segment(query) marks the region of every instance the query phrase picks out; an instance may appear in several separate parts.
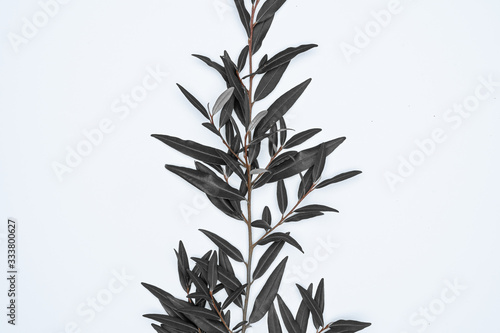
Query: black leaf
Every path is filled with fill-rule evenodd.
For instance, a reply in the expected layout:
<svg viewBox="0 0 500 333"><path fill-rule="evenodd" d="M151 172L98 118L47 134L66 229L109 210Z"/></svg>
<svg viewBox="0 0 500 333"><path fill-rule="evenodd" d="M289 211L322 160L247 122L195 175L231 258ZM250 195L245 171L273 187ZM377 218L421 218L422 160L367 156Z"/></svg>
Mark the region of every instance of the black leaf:
<svg viewBox="0 0 500 333"><path fill-rule="evenodd" d="M171 329L188 333L192 332L193 333L197 333L198 329L192 324L184 321L180 319L165 315L153 314L145 314L144 317L155 320L165 325L166 327Z"/></svg>
<svg viewBox="0 0 500 333"><path fill-rule="evenodd" d="M320 212L304 212L302 213L297 213L291 216L284 220L284 222L297 222L302 220L311 218L324 215L324 213Z"/></svg>
<svg viewBox="0 0 500 333"><path fill-rule="evenodd" d="M268 131L295 103L299 97L300 97L311 81L311 79L308 79L290 90L277 99L268 109L268 112L266 116L260 123L255 132L259 135L264 133Z"/></svg>
<svg viewBox="0 0 500 333"><path fill-rule="evenodd" d="M313 171L312 174L312 178L313 182L316 182L320 177L324 169L325 164L326 160L326 152L325 145L326 144L322 143L319 148L319 150L315 158Z"/></svg>
<svg viewBox="0 0 500 333"><path fill-rule="evenodd" d="M279 9L286 1L287 0L267 0L257 14L257 22L262 22L268 19L273 17L274 15Z"/></svg>
<svg viewBox="0 0 500 333"><path fill-rule="evenodd" d="M289 64L288 62L276 68L265 73L261 79L256 89L255 94L255 101L261 100L268 96L274 90L281 79Z"/></svg>
<svg viewBox="0 0 500 333"><path fill-rule="evenodd" d="M279 241L273 243L265 252L260 259L257 265L253 274L253 280L260 278L268 269L274 261L283 247L284 245L284 241Z"/></svg>
<svg viewBox="0 0 500 333"><path fill-rule="evenodd" d="M321 128L314 128L316 129L312 129L301 132L293 136L285 143L284 148L287 149L301 144L309 139L318 133L321 132Z"/></svg>
<svg viewBox="0 0 500 333"><path fill-rule="evenodd" d="M273 303L271 306L268 313L268 327L269 333L282 333L282 331L278 316Z"/></svg>
<svg viewBox="0 0 500 333"><path fill-rule="evenodd" d="M271 242L282 241L284 241L299 249L302 253L303 251L299 243L293 238L288 233L274 232L258 242L257 245L263 245L267 244Z"/></svg>
<svg viewBox="0 0 500 333"><path fill-rule="evenodd" d="M223 66L213 61L209 58L205 56L195 54L191 55L201 60L211 67L218 71L225 81L228 82L228 78L225 70Z"/></svg>
<svg viewBox="0 0 500 333"><path fill-rule="evenodd" d="M209 289L212 293L213 292L217 284L218 279L217 266L217 253L218 252L214 251L211 258L210 259L208 267L208 281Z"/></svg>
<svg viewBox="0 0 500 333"><path fill-rule="evenodd" d="M279 180L277 183L277 196L279 209L282 214L284 214L287 208L288 202L287 193L285 185L283 180Z"/></svg>
<svg viewBox="0 0 500 333"><path fill-rule="evenodd" d="M318 185L316 188L322 188L331 184L337 183L348 179L353 177L362 173L361 171L351 171L349 172L343 173L338 175L334 177L324 181L319 184Z"/></svg>
<svg viewBox="0 0 500 333"><path fill-rule="evenodd" d="M248 37L250 37L250 15L244 4L244 0L235 0L235 2L240 19L244 27Z"/></svg>
<svg viewBox="0 0 500 333"><path fill-rule="evenodd" d="M239 56L238 61L238 71L241 72L244 68L247 61L247 59L249 52L249 47L247 44L242 50ZM239 0L235 0L237 1Z"/></svg>
<svg viewBox="0 0 500 333"><path fill-rule="evenodd" d="M254 74L259 74L267 72L280 66L290 61L299 54L307 51L313 48L319 46L315 44L307 44L305 45L301 45L297 47L291 47L284 50L272 57L262 66L258 68Z"/></svg>
<svg viewBox="0 0 500 333"><path fill-rule="evenodd" d="M198 229L203 233L209 238L231 258L239 262L244 262L243 256L239 250L227 241L221 237L209 231L201 229Z"/></svg>
<svg viewBox="0 0 500 333"><path fill-rule="evenodd" d="M164 166L170 171L176 174L197 188L209 195L232 200L245 200L245 197L241 196L239 192L221 179L211 174L187 168L169 165Z"/></svg>
<svg viewBox="0 0 500 333"><path fill-rule="evenodd" d="M277 300L278 298L278 303L282 319L286 328L289 333L301 333L300 328L297 322L294 318L288 307L279 295L278 294Z"/></svg>
<svg viewBox="0 0 500 333"><path fill-rule="evenodd" d="M183 87L179 84L176 84L184 95L194 107L200 111L205 118L210 119L208 115L208 112L204 106L190 93Z"/></svg>
<svg viewBox="0 0 500 333"><path fill-rule="evenodd" d="M285 257L275 269L271 274L258 295L255 300L253 309L250 316L249 321L250 323L254 323L260 320L269 310L278 292L279 287L281 283L282 278L288 257Z"/></svg>
<svg viewBox="0 0 500 333"><path fill-rule="evenodd" d="M337 212L338 214L338 210L335 209L327 206L314 204L312 205L308 205L295 210L295 212L299 213L310 212Z"/></svg>
<svg viewBox="0 0 500 333"><path fill-rule="evenodd" d="M257 23L254 28L253 34L252 47L252 53L254 54L258 52L262 45L263 41L265 38L272 24L272 22L274 18L274 16L269 19L263 22Z"/></svg>
<svg viewBox="0 0 500 333"><path fill-rule="evenodd" d="M314 325L316 329L317 329L324 326L323 314L319 306L306 289L297 284L297 288L298 288L303 300L309 309L312 315Z"/></svg>
<svg viewBox="0 0 500 333"><path fill-rule="evenodd" d="M333 333L354 333L359 331L370 326L372 324L368 323L361 322L350 320L339 320L331 324L329 324L330 329L326 332Z"/></svg>
<svg viewBox="0 0 500 333"><path fill-rule="evenodd" d="M225 164L223 159L219 156L218 149L203 145L193 141L187 140L183 140L179 138L167 135L152 134L151 136L157 139L171 147L176 150L186 155L199 160L207 163L218 164Z"/></svg>

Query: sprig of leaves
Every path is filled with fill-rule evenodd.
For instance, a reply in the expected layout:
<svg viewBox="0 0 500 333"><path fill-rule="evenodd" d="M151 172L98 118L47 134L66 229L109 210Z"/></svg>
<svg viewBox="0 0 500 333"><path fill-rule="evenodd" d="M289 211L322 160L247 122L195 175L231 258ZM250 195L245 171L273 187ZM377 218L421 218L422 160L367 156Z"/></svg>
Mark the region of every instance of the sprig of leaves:
<svg viewBox="0 0 500 333"><path fill-rule="evenodd" d="M303 252L302 247L288 231L277 231L287 224L301 222L339 210L320 203L304 204L304 200L317 190L357 176L361 171L348 171L323 180L323 175L328 166L328 157L345 141L345 137L328 140L312 147L301 148L322 131L320 127L304 130L289 137L285 117L313 81L309 78L289 89L273 102L263 102L278 86L293 59L318 45L306 44L287 48L271 56L263 55L258 65L254 65L254 56L261 48L277 13L287 0L233 0L248 42L234 58L225 50L218 63L205 55L193 55L220 74L225 87L210 108L210 103L201 102L179 83L180 92L203 118L202 126L215 135L218 145L209 145L164 134L151 135L168 146L194 160L194 168L166 164L167 169L207 195L210 202L225 215L246 224L248 231L248 254L244 256L237 245L242 243L240 238L229 239L220 233L199 229L211 241L214 248L200 257L189 257L181 240L176 252L179 281L186 296L180 299L153 285L142 283L160 302L166 314L149 314L144 316L155 321L153 328L160 333L198 332L215 333L244 333L250 326L266 317L270 333L306 333L311 323L317 333L348 333L360 331L371 324L350 320L325 321L325 284L322 278L315 291L311 283L307 288L297 285L302 300L295 316L279 292L288 257L279 258L284 246L291 246ZM254 191L275 182L276 204L281 216L274 219L268 206L263 207L261 217L256 219L252 215ZM232 264L243 265L246 271L246 281L239 281ZM264 278L263 287L254 295L250 292L254 282ZM296 202L289 187L294 182L298 184ZM241 319L235 321L231 309L241 309ZM256 258L253 251L258 247L266 248L260 258ZM268 159L262 156L262 145L267 143ZM259 105L258 112L254 112L254 105Z"/></svg>

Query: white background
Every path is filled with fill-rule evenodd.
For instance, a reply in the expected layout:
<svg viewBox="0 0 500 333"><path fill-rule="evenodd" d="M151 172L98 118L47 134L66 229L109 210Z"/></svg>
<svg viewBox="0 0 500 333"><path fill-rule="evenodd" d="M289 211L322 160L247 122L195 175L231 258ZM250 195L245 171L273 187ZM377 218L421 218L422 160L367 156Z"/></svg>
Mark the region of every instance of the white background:
<svg viewBox="0 0 500 333"><path fill-rule="evenodd" d="M5 332L153 332L143 314L162 311L155 298L139 284L144 281L160 286L182 298L173 249L182 238L190 256L200 256L213 245L196 229L205 228L232 239L243 251L246 237L244 226L227 218L207 203L197 191L164 169L164 163L192 166L189 159L150 137L151 133L164 133L215 145L218 140L199 124L204 119L184 98L174 83L181 83L205 104L213 101L225 88L218 74L189 54L205 54L216 61L225 48L235 59L247 39L231 0L69 1L33 37L14 47L8 36L22 36L23 26L42 10L38 1L1 1L0 6L0 241L2 272L6 271L6 225L8 216L18 220L18 315L16 327L6 324L7 280L0 278L0 331ZM290 113L289 126L298 131L317 126L324 129L310 144L341 136L349 138L327 161L326 177L354 169L364 170L361 176L311 195L307 203L329 204L341 212L288 227L304 248L305 255L289 247L284 253L290 256L282 293L295 312L299 299L293 283L307 284L326 277L326 320L355 319L374 323L366 332L450 332L463 333L495 330L500 301L499 231L498 189L500 185L498 86L460 124L444 117L453 105L473 100L481 78L500 82L499 1L427 0L402 1L389 23L379 31L372 30L369 42L347 58L340 48L345 43L355 46L355 36L375 23L373 13L387 8L390 1L314 0L289 0L277 15L265 44L255 59L299 44L316 43L321 46L293 60L276 92L257 107L263 108L290 88L310 77L314 80ZM111 120L113 128L79 165L58 179L52 165L65 162L68 152L86 139L82 131L96 129L104 118ZM113 112L112 104L141 84L150 67L170 74L128 115ZM386 174L397 175L402 162L411 158L420 163L390 187ZM427 141L439 128L446 139L423 155L415 141ZM99 296L106 304L95 311L86 303ZM425 325L419 312L427 308L432 317ZM129 276L122 286L113 277L120 272ZM461 290L449 290L449 284L459 283ZM264 197L274 206L274 195ZM255 332L268 331L257 325Z"/></svg>

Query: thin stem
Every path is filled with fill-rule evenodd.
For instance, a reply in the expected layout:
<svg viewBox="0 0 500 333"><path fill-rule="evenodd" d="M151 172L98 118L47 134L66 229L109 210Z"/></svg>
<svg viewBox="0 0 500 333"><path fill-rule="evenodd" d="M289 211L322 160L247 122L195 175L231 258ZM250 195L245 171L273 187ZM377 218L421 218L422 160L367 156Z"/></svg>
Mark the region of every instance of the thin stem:
<svg viewBox="0 0 500 333"><path fill-rule="evenodd" d="M252 271L253 243L252 228L251 224L252 220L252 184L251 163L248 157L248 144L251 140L251 133L246 133L244 141L245 148L244 153L247 171L247 187L248 191L247 202L247 217L246 221L248 230L248 257L246 269L247 271L247 285L244 304L242 311L243 311L243 321L247 321L248 315L248 309L252 279L251 273ZM248 56L249 60L249 72L253 73L253 50L252 50L254 26L255 16L256 10L260 0L256 0L252 7L250 25L250 35L248 40L249 50ZM252 120L253 94L253 76L250 76L249 81L248 97L249 107L249 119ZM246 323L242 328L242 333L245 333L248 326Z"/></svg>
<svg viewBox="0 0 500 333"><path fill-rule="evenodd" d="M213 296L213 294L211 290L210 292L210 298L211 296L213 306L221 320L225 327L228 331L228 332L232 333L231 329L229 328L224 319L221 313L218 308L217 304Z"/></svg>

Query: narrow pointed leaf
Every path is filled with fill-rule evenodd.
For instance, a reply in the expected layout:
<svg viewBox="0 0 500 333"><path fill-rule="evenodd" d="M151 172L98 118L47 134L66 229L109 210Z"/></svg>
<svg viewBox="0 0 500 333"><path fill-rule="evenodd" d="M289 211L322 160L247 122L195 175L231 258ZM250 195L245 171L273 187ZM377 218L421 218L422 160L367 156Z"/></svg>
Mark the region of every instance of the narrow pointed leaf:
<svg viewBox="0 0 500 333"><path fill-rule="evenodd" d="M317 288L316 293L314 297L315 302L317 303L321 312L322 313L323 313L325 304L325 296L324 283L324 279L322 278L319 283Z"/></svg>
<svg viewBox="0 0 500 333"><path fill-rule="evenodd" d="M290 61L299 54L307 51L313 48L319 46L315 44L307 44L305 45L301 45L297 47L292 47L285 49L269 59L264 65L257 69L257 71L253 74L259 74L267 72L280 66Z"/></svg>
<svg viewBox="0 0 500 333"><path fill-rule="evenodd" d="M255 175L255 174L259 174L269 172L268 170L264 169L254 169L250 171L250 174Z"/></svg>
<svg viewBox="0 0 500 333"><path fill-rule="evenodd" d="M203 126L219 137L222 138L221 134L220 133L216 127L211 123L209 122L205 122L201 124Z"/></svg>
<svg viewBox="0 0 500 333"><path fill-rule="evenodd" d="M264 275L265 273L274 261L283 247L284 245L284 241L279 241L273 243L265 252L260 259L257 265L253 274L253 279L257 279Z"/></svg>
<svg viewBox="0 0 500 333"><path fill-rule="evenodd" d="M296 222L307 219L313 218L315 217L324 215L324 213L322 212L304 212L302 213L297 213L289 217L284 221L285 223L292 222Z"/></svg>
<svg viewBox="0 0 500 333"><path fill-rule="evenodd" d="M353 177L362 173L361 171L352 171L344 173L338 175L334 177L324 181L319 184L316 188L322 188L331 184L337 183L348 179Z"/></svg>
<svg viewBox="0 0 500 333"><path fill-rule="evenodd" d="M284 214L287 208L288 202L287 193L285 185L283 180L281 180L277 182L277 196L279 209L282 214Z"/></svg>
<svg viewBox="0 0 500 333"><path fill-rule="evenodd" d="M286 124L284 117L281 117L279 121L280 125L280 131L281 129L280 136L280 146L282 146L285 144L287 137Z"/></svg>
<svg viewBox="0 0 500 333"><path fill-rule="evenodd" d="M190 333L190 332L194 333L198 332L197 328L192 324L184 321L180 319L165 315L155 314L147 314L143 316L145 317L157 321L163 324L169 328L182 331L183 332Z"/></svg>
<svg viewBox="0 0 500 333"><path fill-rule="evenodd" d="M310 148L305 150L298 153L293 157L293 161L287 161L273 168L269 169L273 174L273 177L269 180L272 182L287 178L293 176L310 168L314 165L314 158L318 152L320 145ZM341 143L345 141L345 137L341 137L327 142L325 142L325 147L327 156L333 152Z"/></svg>
<svg viewBox="0 0 500 333"><path fill-rule="evenodd" d="M263 239L256 244L260 245L264 245L267 244L271 242L282 241L284 241L297 248L298 249L302 252L304 252L303 251L301 247L297 241L289 235L289 233L274 232Z"/></svg>
<svg viewBox="0 0 500 333"><path fill-rule="evenodd" d="M253 54L257 53L260 49L265 38L272 24L274 17L274 16L262 22L256 24L254 28L252 44L252 52Z"/></svg>
<svg viewBox="0 0 500 333"><path fill-rule="evenodd" d="M234 246L224 239L216 234L206 230L200 229L198 229L202 232L220 248L230 257L235 260L239 262L244 262L243 256L239 250Z"/></svg>
<svg viewBox="0 0 500 333"><path fill-rule="evenodd" d="M287 0L269 0L264 3L264 4L259 11L257 15L257 22L262 22L274 16L274 15L286 1Z"/></svg>
<svg viewBox="0 0 500 333"><path fill-rule="evenodd" d="M297 284L297 287L303 299L310 311L313 318L314 325L316 329L317 329L324 326L323 314L318 305L306 289L305 289L301 286Z"/></svg>
<svg viewBox="0 0 500 333"><path fill-rule="evenodd" d="M233 188L221 179L215 176L200 171L187 168L169 165L166 165L165 167L188 182L208 195L233 200L246 200L236 189Z"/></svg>
<svg viewBox="0 0 500 333"><path fill-rule="evenodd" d="M230 87L221 94L216 101L212 109L212 114L214 115L219 112L222 108L229 100L231 98L234 91L234 87Z"/></svg>
<svg viewBox="0 0 500 333"><path fill-rule="evenodd" d="M209 290L207 287L206 283L199 277L191 271L188 271L188 275L189 274L191 279L196 287L196 291L199 292L201 292L208 296L209 294Z"/></svg>
<svg viewBox="0 0 500 333"><path fill-rule="evenodd" d="M166 144L172 148L186 155L196 159L207 163L223 165L225 164L219 155L219 150L208 146L206 146L190 140L184 140L173 136L165 135L154 134L151 136L157 139Z"/></svg>
<svg viewBox="0 0 500 333"><path fill-rule="evenodd" d="M224 309L237 299L240 295L241 296L245 289L247 285L248 284L244 284L230 294L226 300L224 302L221 308Z"/></svg>
<svg viewBox="0 0 500 333"><path fill-rule="evenodd" d="M152 326L156 331L158 333L171 333L171 331L168 331L160 326L156 325L157 324L152 324Z"/></svg>
<svg viewBox="0 0 500 333"><path fill-rule="evenodd" d="M268 313L268 327L269 333L282 333L282 331L278 316L273 303L271 306Z"/></svg>
<svg viewBox="0 0 500 333"><path fill-rule="evenodd" d="M209 289L212 293L213 292L217 284L218 279L217 268L217 253L218 252L214 251L208 265L208 281Z"/></svg>
<svg viewBox="0 0 500 333"><path fill-rule="evenodd" d="M271 274L258 295L255 300L253 309L250 316L249 321L250 323L254 323L262 319L269 310L277 294L279 289L288 257L285 257L275 269Z"/></svg>
<svg viewBox="0 0 500 333"><path fill-rule="evenodd" d="M289 333L301 333L300 328L297 322L294 318L288 307L279 295L277 297L280 311L283 322L286 328Z"/></svg>
<svg viewBox="0 0 500 333"><path fill-rule="evenodd" d="M244 0L234 0L235 2L240 19L244 27L248 37L250 37L250 15L244 4Z"/></svg>
<svg viewBox="0 0 500 333"><path fill-rule="evenodd" d="M261 228L267 230L268 230L272 227L264 221L262 220L257 220L251 223L252 227Z"/></svg>
<svg viewBox="0 0 500 333"><path fill-rule="evenodd" d="M177 84L177 85L181 91L188 100L194 107L200 111L200 112L205 118L210 119L208 115L208 112L204 106L190 93L183 87L179 84Z"/></svg>
<svg viewBox="0 0 500 333"><path fill-rule="evenodd" d="M265 73L261 79L256 89L255 94L255 101L261 100L267 97L276 87L281 79L289 64L288 62L276 68Z"/></svg>
<svg viewBox="0 0 500 333"><path fill-rule="evenodd" d="M238 71L241 72L244 68L247 61L248 56L249 52L249 47L247 44L242 50L238 59Z"/></svg>
<svg viewBox="0 0 500 333"><path fill-rule="evenodd" d="M311 81L311 79L308 79L290 90L277 99L268 109L268 113L264 119L260 123L256 130L258 135L262 134L266 132L292 107L305 90Z"/></svg>
<svg viewBox="0 0 500 333"><path fill-rule="evenodd" d="M312 129L301 132L293 136L285 143L284 148L287 149L294 147L301 144L309 139L318 133L323 129L317 128L313 129Z"/></svg>
<svg viewBox="0 0 500 333"><path fill-rule="evenodd" d="M309 308L307 306L304 300L302 300L300 304L295 318L300 327L301 333L306 333L310 314ZM308 288L307 291L311 296L312 297L313 284L311 283Z"/></svg>
<svg viewBox="0 0 500 333"><path fill-rule="evenodd" d="M311 204L313 205L308 205L295 210L295 212L299 213L310 212L337 212L338 214L338 210L335 209L327 206L315 204Z"/></svg>
<svg viewBox="0 0 500 333"><path fill-rule="evenodd" d="M354 333L364 329L372 325L369 323L360 322L351 320L339 320L329 325L330 329L326 332L331 333Z"/></svg>
<svg viewBox="0 0 500 333"><path fill-rule="evenodd" d="M267 114L268 113L267 110L265 110L260 112L255 116L255 117L250 123L248 128L248 132L250 132L254 130L255 128L259 123Z"/></svg>
<svg viewBox="0 0 500 333"><path fill-rule="evenodd" d="M324 143L320 145L318 153L315 158L314 166L312 176L313 182L316 182L321 176L322 172L323 172L326 160L326 150L325 145Z"/></svg>
<svg viewBox="0 0 500 333"><path fill-rule="evenodd" d="M269 225L271 225L272 221L272 217L271 212L268 206L265 206L263 210L262 216L262 220L263 220Z"/></svg>
<svg viewBox="0 0 500 333"><path fill-rule="evenodd" d="M219 73L227 83L228 79L228 78L225 70L223 66L213 61L209 58L205 56L194 54L191 55L201 60L211 67L218 71Z"/></svg>
<svg viewBox="0 0 500 333"><path fill-rule="evenodd" d="M195 306L185 306L187 307L180 308L179 311L185 314L193 315L207 319L216 320L220 320L220 319L217 314L212 311L205 308L203 308Z"/></svg>
<svg viewBox="0 0 500 333"><path fill-rule="evenodd" d="M240 165L237 160L233 157L221 151L219 151L219 156L224 160L225 164L229 166L229 168L239 176L242 180L246 180L246 177L241 168Z"/></svg>

